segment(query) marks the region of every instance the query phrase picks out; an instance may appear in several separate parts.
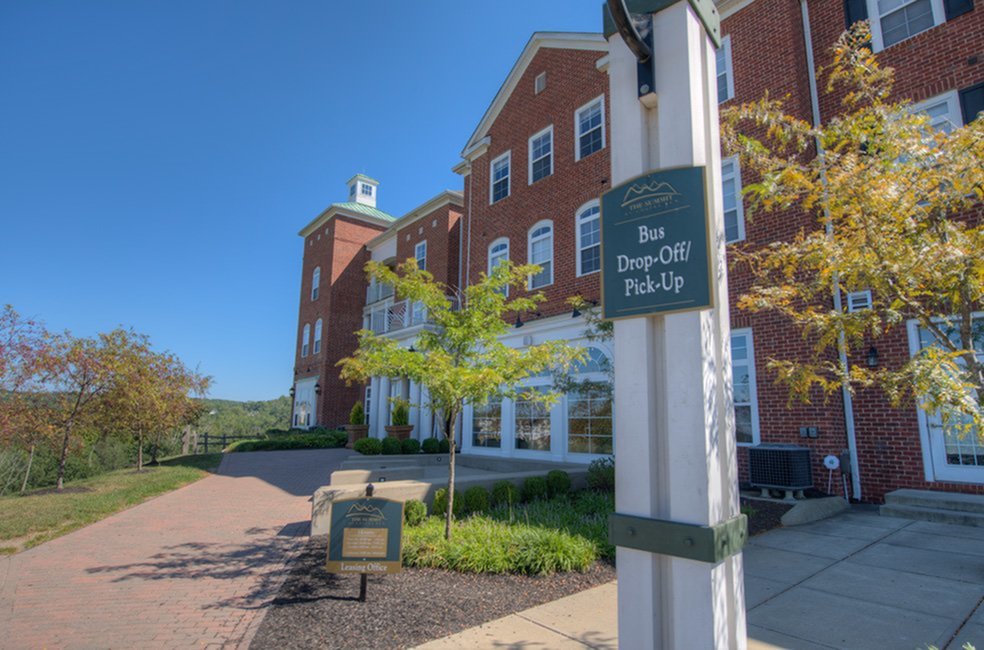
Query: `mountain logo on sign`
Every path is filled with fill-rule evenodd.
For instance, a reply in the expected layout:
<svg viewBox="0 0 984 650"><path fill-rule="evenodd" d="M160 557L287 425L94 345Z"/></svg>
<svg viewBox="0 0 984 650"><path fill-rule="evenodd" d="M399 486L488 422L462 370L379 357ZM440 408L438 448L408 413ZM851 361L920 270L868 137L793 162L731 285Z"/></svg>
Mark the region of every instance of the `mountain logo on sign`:
<svg viewBox="0 0 984 650"><path fill-rule="evenodd" d="M347 518L351 517L356 518L372 520L376 521L385 520L385 516L379 508L370 504L355 503L350 507L345 516Z"/></svg>
<svg viewBox="0 0 984 650"><path fill-rule="evenodd" d="M625 207L642 200L649 200L660 203L667 203L680 195L673 186L666 182L660 182L655 180L651 183L633 183L627 190L622 200L621 207Z"/></svg>

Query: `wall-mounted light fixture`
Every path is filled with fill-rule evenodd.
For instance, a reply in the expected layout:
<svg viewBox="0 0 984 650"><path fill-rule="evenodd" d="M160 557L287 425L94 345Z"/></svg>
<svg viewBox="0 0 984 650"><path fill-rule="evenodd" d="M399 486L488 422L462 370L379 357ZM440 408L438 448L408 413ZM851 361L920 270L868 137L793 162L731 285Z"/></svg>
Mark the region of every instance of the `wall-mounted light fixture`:
<svg viewBox="0 0 984 650"><path fill-rule="evenodd" d="M517 312L515 323L514 321L514 326L515 328L519 328L523 326L524 324L520 317L520 316Z"/></svg>
<svg viewBox="0 0 984 650"><path fill-rule="evenodd" d="M321 395L322 391L322 387L321 387L320 383L316 383L314 388L315 390L316 395Z"/></svg>
<svg viewBox="0 0 984 650"><path fill-rule="evenodd" d="M291 398L294 398L295 394L295 388L296 387L292 386L289 391L289 394Z"/></svg>

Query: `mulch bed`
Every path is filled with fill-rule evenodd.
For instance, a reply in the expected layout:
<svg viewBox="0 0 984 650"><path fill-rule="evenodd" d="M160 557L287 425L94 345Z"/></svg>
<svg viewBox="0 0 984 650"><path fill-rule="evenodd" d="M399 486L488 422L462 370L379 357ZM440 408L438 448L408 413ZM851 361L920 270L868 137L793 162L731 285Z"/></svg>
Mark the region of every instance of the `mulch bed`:
<svg viewBox="0 0 984 650"><path fill-rule="evenodd" d="M366 602L358 602L359 580L358 575L332 575L323 569L327 539L322 536L313 538L292 562L290 574L264 618L250 648L257 649L344 648L349 649L408 648L611 581L616 578L614 566L599 561L585 573L561 573L543 577L512 575L475 575L429 569L405 569L399 574L369 577Z"/></svg>
<svg viewBox="0 0 984 650"><path fill-rule="evenodd" d="M366 602L358 602L359 580L358 575L336 575L327 573L323 568L327 537L313 537L291 563L290 574L264 618L250 648L300 649L304 648L391 649L408 648L614 580L616 576L614 565L600 561L584 573L565 573L542 577L515 575L478 575L427 569L405 569L399 574L369 577ZM749 534L755 535L780 526L780 518L792 506L785 503L742 498L740 503L753 509L749 522Z"/></svg>

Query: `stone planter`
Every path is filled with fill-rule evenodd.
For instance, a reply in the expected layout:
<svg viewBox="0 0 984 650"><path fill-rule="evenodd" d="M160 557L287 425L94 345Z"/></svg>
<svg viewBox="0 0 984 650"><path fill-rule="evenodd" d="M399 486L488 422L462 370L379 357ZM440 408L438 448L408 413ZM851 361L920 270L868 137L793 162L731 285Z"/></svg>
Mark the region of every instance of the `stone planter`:
<svg viewBox="0 0 984 650"><path fill-rule="evenodd" d="M408 439L414 427L413 425L390 425L384 427L388 436L394 436L401 440Z"/></svg>
<svg viewBox="0 0 984 650"><path fill-rule="evenodd" d="M348 442L346 447L351 449L353 446L356 440L367 437L369 428L369 425L346 425L345 428L348 434Z"/></svg>

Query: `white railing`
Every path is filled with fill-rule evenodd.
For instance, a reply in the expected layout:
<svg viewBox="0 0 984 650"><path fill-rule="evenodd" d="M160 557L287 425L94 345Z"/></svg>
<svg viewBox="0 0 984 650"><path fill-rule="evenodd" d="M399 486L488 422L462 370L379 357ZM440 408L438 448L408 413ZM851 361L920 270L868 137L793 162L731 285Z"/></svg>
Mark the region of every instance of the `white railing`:
<svg viewBox="0 0 984 650"><path fill-rule="evenodd" d="M371 283L367 288L367 293L366 304L368 305L385 300L392 297L394 294L394 288L390 285Z"/></svg>
<svg viewBox="0 0 984 650"><path fill-rule="evenodd" d="M367 307L366 314L369 319L368 328L378 334L384 334L420 325L425 325L431 323L426 310L422 304L406 300L393 302Z"/></svg>

